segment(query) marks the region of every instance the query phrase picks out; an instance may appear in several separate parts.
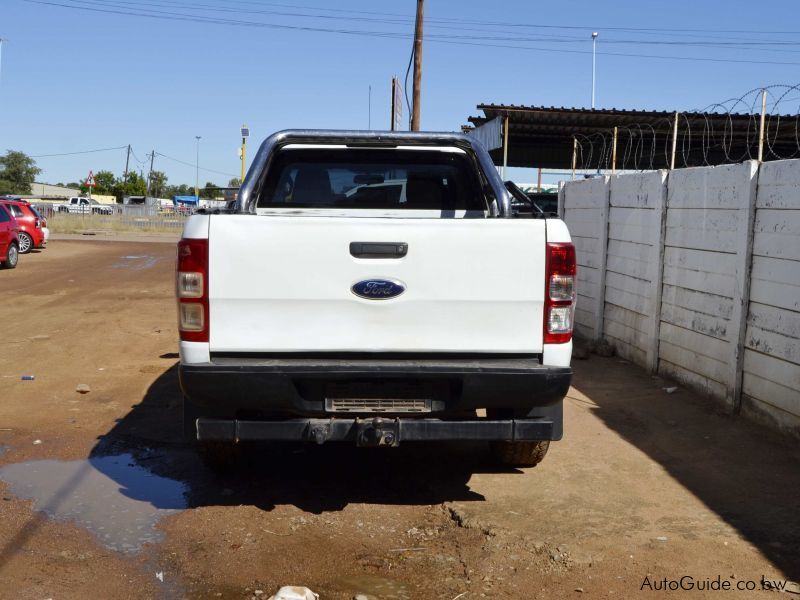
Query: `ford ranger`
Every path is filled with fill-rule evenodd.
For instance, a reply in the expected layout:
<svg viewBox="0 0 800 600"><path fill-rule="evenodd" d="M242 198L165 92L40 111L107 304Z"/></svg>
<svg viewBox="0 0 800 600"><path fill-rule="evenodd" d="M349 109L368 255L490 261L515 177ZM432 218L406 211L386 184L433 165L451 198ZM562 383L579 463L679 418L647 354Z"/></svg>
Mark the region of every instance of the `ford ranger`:
<svg viewBox="0 0 800 600"><path fill-rule="evenodd" d="M263 440L326 443L340 440L363 446L391 447L414 441L486 440L503 463L532 467L544 457L550 441L562 438L562 403L569 387L576 272L575 250L564 222L516 209L486 150L476 139L460 134L294 130L275 133L262 143L232 208L193 215L187 221L178 247L176 281L180 343L180 379L184 400L184 430L210 464L222 464L243 442Z"/></svg>

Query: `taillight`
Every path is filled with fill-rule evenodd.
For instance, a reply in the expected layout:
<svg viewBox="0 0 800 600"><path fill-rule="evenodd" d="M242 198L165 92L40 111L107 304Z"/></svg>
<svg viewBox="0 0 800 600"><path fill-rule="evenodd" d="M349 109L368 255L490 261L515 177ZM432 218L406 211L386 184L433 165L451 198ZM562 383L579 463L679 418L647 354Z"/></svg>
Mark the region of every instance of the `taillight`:
<svg viewBox="0 0 800 600"><path fill-rule="evenodd" d="M546 274L544 314L544 343L548 344L569 342L572 337L576 291L576 259L575 248L572 243L546 243Z"/></svg>
<svg viewBox="0 0 800 600"><path fill-rule="evenodd" d="M180 339L184 341L209 342L208 268L208 239L182 239L177 247L176 284L176 294L178 301L178 314Z"/></svg>

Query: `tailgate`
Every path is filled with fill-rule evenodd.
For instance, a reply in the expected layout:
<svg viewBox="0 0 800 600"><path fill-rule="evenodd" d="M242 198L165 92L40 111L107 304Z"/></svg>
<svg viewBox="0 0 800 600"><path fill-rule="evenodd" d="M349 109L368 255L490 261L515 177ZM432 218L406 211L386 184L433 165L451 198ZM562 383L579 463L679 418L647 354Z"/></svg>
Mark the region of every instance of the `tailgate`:
<svg viewBox="0 0 800 600"><path fill-rule="evenodd" d="M541 220L483 219L402 219L234 215L210 216L209 245L210 352L416 352L541 353L544 282L545 221ZM351 289L359 282L372 279L393 280L406 289L396 297L380 300L359 298ZM407 244L407 254L401 258L357 258L351 255L350 242Z"/></svg>

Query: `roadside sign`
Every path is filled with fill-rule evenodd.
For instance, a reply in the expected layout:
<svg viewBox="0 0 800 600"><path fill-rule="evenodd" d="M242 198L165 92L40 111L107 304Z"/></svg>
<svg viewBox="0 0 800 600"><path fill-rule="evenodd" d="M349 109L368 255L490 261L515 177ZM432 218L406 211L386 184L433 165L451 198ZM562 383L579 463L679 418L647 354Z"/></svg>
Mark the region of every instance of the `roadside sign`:
<svg viewBox="0 0 800 600"><path fill-rule="evenodd" d="M93 172L91 169L87 178L84 184L88 187L95 187L95 182Z"/></svg>
<svg viewBox="0 0 800 600"><path fill-rule="evenodd" d="M401 129L403 120L403 99L402 88L396 77L392 79L392 113L391 130L396 131Z"/></svg>
<svg viewBox="0 0 800 600"><path fill-rule="evenodd" d="M497 117L481 125L472 130L468 134L480 140L487 150L491 151L502 147L502 139L503 135L502 128L502 121L501 117Z"/></svg>

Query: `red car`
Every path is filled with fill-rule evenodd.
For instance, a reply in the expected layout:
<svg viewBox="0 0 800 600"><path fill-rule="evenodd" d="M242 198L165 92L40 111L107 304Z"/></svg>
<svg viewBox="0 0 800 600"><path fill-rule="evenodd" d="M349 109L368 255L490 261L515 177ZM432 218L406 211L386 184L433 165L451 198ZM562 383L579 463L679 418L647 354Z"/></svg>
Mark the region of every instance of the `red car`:
<svg viewBox="0 0 800 600"><path fill-rule="evenodd" d="M19 227L19 244L18 249L20 253L24 254L29 252L35 248L42 248L45 246L47 237L46 222L31 204L26 201L22 200L0 199L0 205L4 205L10 214L17 220Z"/></svg>
<svg viewBox="0 0 800 600"><path fill-rule="evenodd" d="M12 269L16 267L18 261L19 243L18 233L19 229L18 223L3 204L0 204L0 265L5 268Z"/></svg>

